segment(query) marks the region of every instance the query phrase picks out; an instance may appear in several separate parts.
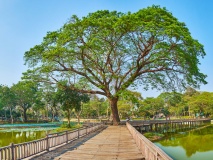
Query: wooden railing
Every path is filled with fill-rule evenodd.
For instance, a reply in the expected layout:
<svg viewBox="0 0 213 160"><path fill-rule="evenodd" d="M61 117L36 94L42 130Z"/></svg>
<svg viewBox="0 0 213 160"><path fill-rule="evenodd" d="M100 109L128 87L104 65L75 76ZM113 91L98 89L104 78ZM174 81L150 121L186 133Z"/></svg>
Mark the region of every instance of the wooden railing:
<svg viewBox="0 0 213 160"><path fill-rule="evenodd" d="M201 119L182 119L166 120L137 120L129 121L129 123L133 126L141 126L145 125L160 124L173 124L171 123L176 124L174 123L181 124L203 124L205 122L209 122L212 120L208 118L203 118Z"/></svg>
<svg viewBox="0 0 213 160"><path fill-rule="evenodd" d="M48 151L52 148L60 145L65 143L69 143L69 142L84 136L98 129L103 127L103 124L97 124L92 126L80 128L76 130L72 131L58 132L60 133L50 134L45 137L47 138L43 138L38 140L17 144L10 143L12 144L9 146L4 147L0 148L0 160L16 160L26 158L37 154L44 151Z"/></svg>
<svg viewBox="0 0 213 160"><path fill-rule="evenodd" d="M149 140L139 132L132 126L127 121L126 125L131 134L132 134L133 138L135 141L138 147L142 153L145 157L146 160L172 160L172 158L168 156L165 152L155 145Z"/></svg>

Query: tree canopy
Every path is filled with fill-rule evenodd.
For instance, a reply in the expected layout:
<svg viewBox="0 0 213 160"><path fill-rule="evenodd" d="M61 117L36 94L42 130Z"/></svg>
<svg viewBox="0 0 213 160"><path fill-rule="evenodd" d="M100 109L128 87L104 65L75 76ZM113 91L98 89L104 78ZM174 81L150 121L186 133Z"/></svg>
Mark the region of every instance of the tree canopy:
<svg viewBox="0 0 213 160"><path fill-rule="evenodd" d="M23 117L25 122L27 122L27 113L26 113L28 109L32 107L32 106L37 104L41 105L40 100L41 100L41 96L39 94L39 89L37 83L34 83L30 81L19 81L18 83L13 85L11 88L11 89L16 96L16 105L19 106L20 106L21 110L23 113Z"/></svg>
<svg viewBox="0 0 213 160"><path fill-rule="evenodd" d="M61 105L63 110L67 112L66 115L67 115L68 123L68 127L72 127L70 125L70 116L71 112L73 109L77 112L81 110L81 106L83 102L85 102L84 103L89 101L89 98L87 94L83 94L74 90L72 90L68 87L66 87L64 86L63 88L59 87L56 94L58 99L58 101ZM79 121L79 116L78 119Z"/></svg>
<svg viewBox="0 0 213 160"><path fill-rule="evenodd" d="M200 72L198 67L199 63L199 58L205 56L203 45L193 38L185 24L181 22L165 9L158 6L152 6L138 11L134 13L120 13L122 12L104 10L91 13L84 17L80 18L75 15L72 16L68 22L57 31L48 32L41 44L35 46L25 53L24 58L30 69L24 74L24 78L30 78L37 81L44 82L56 83L63 80L69 80L71 83L70 88L80 91L84 93L98 94L106 96L110 102L113 115L113 120L114 124L118 124L120 120L118 113L117 104L120 94L126 91L127 88L136 87L140 85L145 89L152 88L173 90L177 88L181 89L187 86L198 87L202 83L206 83L205 78L207 76Z"/></svg>
<svg viewBox="0 0 213 160"><path fill-rule="evenodd" d="M13 115L12 113L15 108L16 104L16 94L15 96L14 92L12 92L11 88L7 87L9 86L0 85L0 109L6 109L6 108L10 110L10 115L11 123L13 123Z"/></svg>

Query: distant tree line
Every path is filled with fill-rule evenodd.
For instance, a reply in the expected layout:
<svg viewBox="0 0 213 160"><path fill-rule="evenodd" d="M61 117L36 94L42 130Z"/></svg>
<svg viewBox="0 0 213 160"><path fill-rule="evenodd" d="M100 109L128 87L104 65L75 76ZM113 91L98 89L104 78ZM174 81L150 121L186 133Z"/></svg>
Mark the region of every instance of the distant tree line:
<svg viewBox="0 0 213 160"><path fill-rule="evenodd" d="M38 121L36 122L43 121L59 121L61 117L66 117L70 123L70 117L72 112L76 114L78 119L80 118L79 112L81 109L84 103L89 101L90 97L86 94L81 93L67 88L64 82L59 83L58 85L54 87L48 84L43 87L41 87L38 83L30 81L21 81L16 84L14 84L10 87L4 85L0 85L0 116L2 121L8 121L12 123L15 121L21 122Z"/></svg>
<svg viewBox="0 0 213 160"><path fill-rule="evenodd" d="M54 87L48 84L42 87L37 84L30 81L21 81L16 84L14 84L10 87L4 85L0 85L0 116L2 121L7 121L13 123L16 121L21 122L27 122L32 121L36 122L45 121L59 121L66 117L69 123L71 118L76 118L80 123L80 118L88 119L92 118L99 119L112 119L112 114L109 100L102 97L98 97L97 95L90 95L75 91L66 86L67 84L63 82L60 83ZM209 117L213 115L213 92L201 92L189 87L183 93L173 92L163 92L157 98L151 97L143 98L141 93L133 91L127 90L122 94L118 102L118 112L121 119L131 118L148 119L155 119L164 118L169 119L170 117L179 118L194 118Z"/></svg>

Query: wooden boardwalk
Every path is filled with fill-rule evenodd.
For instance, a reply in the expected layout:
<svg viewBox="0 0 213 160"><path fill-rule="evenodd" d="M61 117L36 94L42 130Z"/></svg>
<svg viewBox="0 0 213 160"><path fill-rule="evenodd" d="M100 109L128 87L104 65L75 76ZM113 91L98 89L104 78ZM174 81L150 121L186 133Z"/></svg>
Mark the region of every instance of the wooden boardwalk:
<svg viewBox="0 0 213 160"><path fill-rule="evenodd" d="M99 134L92 138L76 149L71 151L68 151L58 157L55 158L55 160L83 160L87 159L88 160L111 160L115 159L120 160L141 160L145 159L144 157L138 148L132 136L126 126L110 126L104 130Z"/></svg>

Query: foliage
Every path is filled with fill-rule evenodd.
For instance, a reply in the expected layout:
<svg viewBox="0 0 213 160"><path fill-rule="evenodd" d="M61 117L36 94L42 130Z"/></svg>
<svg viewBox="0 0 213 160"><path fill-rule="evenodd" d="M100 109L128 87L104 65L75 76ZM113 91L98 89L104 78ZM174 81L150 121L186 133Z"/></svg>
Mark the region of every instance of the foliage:
<svg viewBox="0 0 213 160"><path fill-rule="evenodd" d="M140 116L146 117L148 116L149 117L151 116L155 118L157 117L157 114L161 113L164 103L162 99L158 98L148 97L147 98L143 100L140 104L139 113L142 115Z"/></svg>
<svg viewBox="0 0 213 160"><path fill-rule="evenodd" d="M71 122L69 123L71 124L65 123L61 124L61 126L55 130L58 132L63 131L64 131L68 129L73 129L71 130L79 128L83 125Z"/></svg>
<svg viewBox="0 0 213 160"><path fill-rule="evenodd" d="M194 114L194 110L193 112L192 109L194 107L191 107L189 101L190 103L190 100L192 97L197 95L198 94L200 93L193 88L189 87L188 86L184 94L183 95L183 101L185 106L188 110L188 114L190 118L192 115L192 111Z"/></svg>
<svg viewBox="0 0 213 160"><path fill-rule="evenodd" d="M88 102L89 100L89 98L87 94L84 94L80 92L70 89L69 86L64 85L60 84L57 91L57 98L59 103L61 104L62 110L66 111L65 113L68 119L68 125L70 128L70 115L73 109L75 112L77 112L81 111L81 107L82 103ZM79 114L76 116L80 116ZM78 118L79 120L79 117Z"/></svg>
<svg viewBox="0 0 213 160"><path fill-rule="evenodd" d="M0 108L5 110L9 109L10 113L11 123L13 123L13 111L15 108L16 102L16 98L14 92L7 86L0 85ZM6 114L5 117L6 119Z"/></svg>
<svg viewBox="0 0 213 160"><path fill-rule="evenodd" d="M189 113L193 112L195 117L195 115L202 117L208 117L213 115L213 93L209 92L199 92L192 88L187 88L185 93L182 94L177 92L164 92L160 94L157 98L149 97L141 101L140 101L139 105L138 116L141 116L145 118L156 117L160 113L162 113L167 117L173 116L173 118L181 118L181 116L184 116L184 118L192 118L192 117Z"/></svg>
<svg viewBox="0 0 213 160"><path fill-rule="evenodd" d="M120 95L120 100L118 102L118 107L119 113L121 118L134 117L135 117L135 111L136 113L139 107L140 100L142 100L143 99L141 95L141 93L133 91L127 90L125 92Z"/></svg>
<svg viewBox="0 0 213 160"><path fill-rule="evenodd" d="M39 93L39 89L37 83L36 83L29 81L19 81L18 83L13 85L11 88L11 89L16 96L16 105L20 107L20 110L23 114L24 122L27 122L27 110L33 106L34 105L41 105L41 95L37 94Z"/></svg>
<svg viewBox="0 0 213 160"><path fill-rule="evenodd" d="M100 98L96 95L90 95L90 101L88 103L84 104L83 103L82 110L83 110L82 114L86 116L85 117L89 118L93 118L96 117L100 119L103 117L106 117L108 104L107 103L105 99L104 98Z"/></svg>
<svg viewBox="0 0 213 160"><path fill-rule="evenodd" d="M60 111L61 109L59 103L60 100L58 99L57 92L55 91L56 89L51 86L47 85L45 85L43 91L43 100L46 106L46 110L47 114L46 112L47 118L49 115L49 111L48 113L49 109L51 113L51 121L58 120L60 120L55 117L59 117L61 112Z"/></svg>
<svg viewBox="0 0 213 160"><path fill-rule="evenodd" d="M149 118L154 115L151 115L150 111L151 111L150 105L148 105L143 101L141 101L140 104L140 106L138 110L138 114L136 114L140 117L143 117L144 119Z"/></svg>
<svg viewBox="0 0 213 160"><path fill-rule="evenodd" d="M188 102L188 103L191 107L192 110L194 110L194 113L199 113L200 117L202 113L206 113L206 115L211 114L213 114L213 93L205 92L201 92L201 93L196 95L192 97L191 98Z"/></svg>
<svg viewBox="0 0 213 160"><path fill-rule="evenodd" d="M143 99L139 93L130 91L125 92L129 94L122 94L118 103L119 114L122 118L126 118L131 116L131 118L139 117L148 118L160 118L164 116L175 118L181 118L182 115L185 118L192 118L196 116L205 117L213 117L213 93L209 92L199 92L194 89L190 89L186 88L188 89L183 94L175 92L164 92L160 94L158 98L148 97ZM61 87L61 92L57 92L54 88L51 90L38 88L36 92L29 94L27 99L30 101L29 106L27 110L26 115L32 119L28 122L32 121L36 122L35 118L37 118L37 122L42 120L46 122L51 117L57 116L57 117L63 113L61 109L63 103L60 95L66 94L65 88ZM14 119L14 123L20 120L23 115L23 109L20 105L16 106L20 99L24 99L22 94L15 94L18 92L14 88L15 85L11 87L0 85L0 111L2 123L5 123L5 116L6 118L10 117L11 123ZM74 110L74 108L71 104L68 106L71 117L73 112L77 112L78 116L84 118L92 118L109 119L110 111L109 100L107 99L101 98L95 95L90 95L90 102L86 103L81 103L80 110ZM44 116L44 110L49 110L49 114ZM68 93L66 98L70 98L69 93ZM64 114L68 113L68 111L64 110Z"/></svg>
<svg viewBox="0 0 213 160"><path fill-rule="evenodd" d="M179 102L180 104L182 100L182 95L181 93L173 92L166 92L162 93L157 97L163 100L164 101L164 105L165 105L162 111L163 111L163 112L165 116L170 118L170 116L173 112L175 115L175 113L179 114L177 112L180 110L176 108L180 107L178 106Z"/></svg>
<svg viewBox="0 0 213 160"><path fill-rule="evenodd" d="M118 124L120 120L118 114L117 103L121 94L125 92L127 88L136 87L141 84L144 89L152 88L173 90L177 88L181 89L189 85L197 88L201 83L205 83L206 76L199 71L199 58L205 56L204 48L197 40L193 39L189 31L184 23L180 22L169 12L164 8L157 6L153 6L140 10L135 13L124 13L113 11L112 12L105 10L91 13L81 19L74 14L69 21L58 31L48 32L41 44L35 46L25 53L25 61L31 69L24 74L24 78L29 78L35 81L54 83L63 80L69 80L73 84L71 87L85 93L99 94L107 97L110 102L113 115L113 123Z"/></svg>

